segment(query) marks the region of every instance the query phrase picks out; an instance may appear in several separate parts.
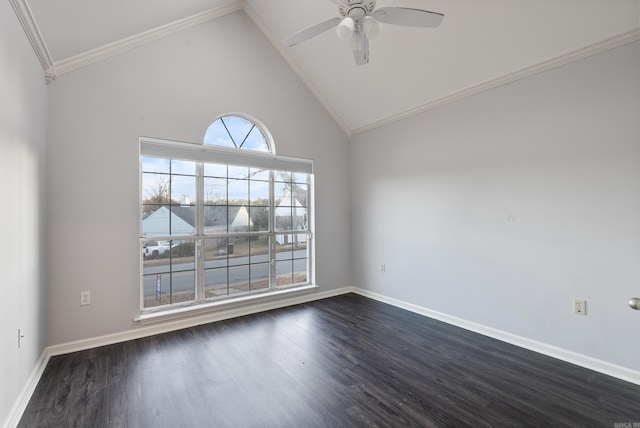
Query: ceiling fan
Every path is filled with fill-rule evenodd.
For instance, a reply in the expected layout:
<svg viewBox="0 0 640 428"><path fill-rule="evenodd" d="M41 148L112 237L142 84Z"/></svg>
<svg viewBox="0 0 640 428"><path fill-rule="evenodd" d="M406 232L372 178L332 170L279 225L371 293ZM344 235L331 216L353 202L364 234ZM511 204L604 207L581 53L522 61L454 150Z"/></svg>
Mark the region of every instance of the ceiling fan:
<svg viewBox="0 0 640 428"><path fill-rule="evenodd" d="M297 33L283 41L286 45L290 47L322 33L337 26L337 34L339 38L347 41L349 46L353 51L354 60L358 66L369 62L369 40L373 40L381 34L381 23L417 27L435 28L439 26L445 15L439 13L418 9L398 7L383 7L376 9L376 0L331 0L338 5L340 16L325 20Z"/></svg>

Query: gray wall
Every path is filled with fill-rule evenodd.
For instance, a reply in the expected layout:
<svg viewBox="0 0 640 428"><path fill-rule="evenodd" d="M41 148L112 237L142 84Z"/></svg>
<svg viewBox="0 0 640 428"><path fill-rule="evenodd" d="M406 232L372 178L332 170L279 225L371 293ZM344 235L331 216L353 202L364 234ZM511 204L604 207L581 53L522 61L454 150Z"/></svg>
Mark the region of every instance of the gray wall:
<svg viewBox="0 0 640 428"><path fill-rule="evenodd" d="M626 298L640 294L640 138L640 43L630 44L413 117L354 137L350 147L341 131L243 12L232 14L61 76L46 88L40 66L8 2L0 10L0 191L4 199L0 217L0 269L5 277L0 286L7 303L0 313L0 421L5 420L45 346L138 328L133 321L139 310L138 136L147 136L197 142L217 115L238 110L260 119L274 135L278 154L315 159L316 174L317 282L322 291L352 285L461 318L640 371L640 342L624 340L637 334L639 313L626 308ZM574 316L570 308L573 296L588 299L588 317ZM79 307L79 291L92 291L92 305ZM17 350L17 328L25 332L23 347Z"/></svg>
<svg viewBox="0 0 640 428"><path fill-rule="evenodd" d="M46 265L44 255L46 238L45 227L45 208L46 202L44 188L46 167L45 156L46 152L45 145L47 114L46 109L46 87L42 68L9 2L0 2L0 193L2 200L0 204L0 294L3 300L0 318L0 426L6 421L10 411L34 369L44 347L46 339L45 276ZM25 332L22 346L18 350L18 328Z"/></svg>
<svg viewBox="0 0 640 428"><path fill-rule="evenodd" d="M354 280L359 287L439 312L632 369L640 370L639 312L627 308L627 298L640 295L640 44L635 42L424 113L355 137L351 146ZM588 316L577 316L572 313L572 298L587 299ZM380 264L386 263L386 273L380 273Z"/></svg>
<svg viewBox="0 0 640 428"><path fill-rule="evenodd" d="M237 12L61 76L49 86L49 227L50 231L49 310L49 344L59 344L137 328L133 320L139 313L139 279L138 136L145 136L195 142L202 141L206 128L218 115L229 112L245 112L263 122L273 135L278 155L314 158L316 178L316 280L322 291L351 285L349 244L348 145L347 138L244 12ZM79 292L91 290L92 305L79 307Z"/></svg>

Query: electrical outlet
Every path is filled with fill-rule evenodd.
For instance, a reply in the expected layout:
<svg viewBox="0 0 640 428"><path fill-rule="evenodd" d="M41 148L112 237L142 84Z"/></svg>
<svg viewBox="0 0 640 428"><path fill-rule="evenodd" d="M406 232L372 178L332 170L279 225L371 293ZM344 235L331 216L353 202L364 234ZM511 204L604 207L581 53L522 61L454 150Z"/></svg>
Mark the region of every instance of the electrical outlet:
<svg viewBox="0 0 640 428"><path fill-rule="evenodd" d="M82 306L91 304L91 299L90 292L88 291L83 291L82 293L81 291L80 305Z"/></svg>
<svg viewBox="0 0 640 428"><path fill-rule="evenodd" d="M574 314L582 315L586 315L587 314L586 309L586 300L574 298L573 302Z"/></svg>
<svg viewBox="0 0 640 428"><path fill-rule="evenodd" d="M386 265L384 264L382 264L380 270L380 272L385 273L386 271Z"/></svg>

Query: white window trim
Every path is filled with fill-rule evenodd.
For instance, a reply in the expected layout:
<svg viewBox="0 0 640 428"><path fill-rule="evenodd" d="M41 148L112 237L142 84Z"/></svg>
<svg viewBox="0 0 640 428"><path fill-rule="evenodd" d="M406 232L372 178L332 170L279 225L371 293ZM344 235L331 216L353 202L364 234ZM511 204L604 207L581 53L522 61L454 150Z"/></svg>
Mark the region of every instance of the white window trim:
<svg viewBox="0 0 640 428"><path fill-rule="evenodd" d="M269 153L247 150L173 141L147 137L140 137L140 155L162 157L199 162L222 163L247 166L257 168L263 168L313 174L313 160L279 156Z"/></svg>
<svg viewBox="0 0 640 428"><path fill-rule="evenodd" d="M142 285L140 291L141 295L140 316L134 319L144 324L199 314L251 303L259 303L264 300L269 301L273 299L283 298L317 289L315 282L315 216L314 212L315 200L313 166L313 160L281 156L270 153L175 141L150 137L139 137L139 158L146 156L153 156L199 162L222 163L274 170L280 170L310 174L309 206L313 208L309 211L308 226L308 234L311 245L308 249L308 275L307 284L289 287L222 299L217 301L197 301L157 309L151 308L144 309L142 305ZM269 235L296 233L288 231L272 231ZM139 231L142 238L142 216L140 215ZM141 261L139 278L143 277L143 265ZM142 194L142 180L140 180L139 194ZM274 150L273 143L269 140L270 148ZM179 235L171 239L180 239ZM151 237L146 237L142 239L151 239ZM194 238L191 236L183 238Z"/></svg>
<svg viewBox="0 0 640 428"><path fill-rule="evenodd" d="M230 311L237 310L239 315L250 313L254 313L273 308L273 302L278 300L289 299L317 291L319 287L316 285L311 284L302 286L287 288L266 293L262 293L198 304L193 304L188 306L174 307L161 311L143 313L133 321L139 322L143 325L152 324L185 318L199 316L205 316L209 314L221 311ZM247 308L251 308L248 312Z"/></svg>

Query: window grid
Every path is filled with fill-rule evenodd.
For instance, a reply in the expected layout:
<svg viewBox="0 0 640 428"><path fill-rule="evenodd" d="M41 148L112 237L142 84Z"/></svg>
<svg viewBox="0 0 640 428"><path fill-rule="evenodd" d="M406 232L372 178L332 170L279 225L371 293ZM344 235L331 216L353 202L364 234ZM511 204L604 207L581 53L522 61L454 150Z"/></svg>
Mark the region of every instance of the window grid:
<svg viewBox="0 0 640 428"><path fill-rule="evenodd" d="M241 114L219 116L207 129L203 143L205 150L194 152L192 144L145 138L141 138L141 305L141 312L160 310L178 305L186 305L311 283L311 234L308 223L312 170L312 161L275 156L275 148L270 134L261 124Z"/></svg>
<svg viewBox="0 0 640 428"><path fill-rule="evenodd" d="M169 201L168 234L149 236L143 233L142 244L151 240L169 242L164 270L152 269L152 259L143 258L142 310L146 311L255 293L272 291L283 288L310 283L310 255L307 245L311 237L307 222L310 175L305 174L306 183L287 172L270 170L267 177L264 170L254 169L246 177L258 176L263 179L239 178L247 189L238 194L247 198L237 198L230 192L230 169L227 165L225 177L205 175L208 163L196 163L196 175L178 174L171 167L169 173ZM192 235L184 236L174 234L175 213L185 208L196 209L195 222ZM191 200L178 204L173 185L175 176L195 178L195 201ZM218 179L218 184L225 183L223 204L216 205L204 196L206 179ZM214 207L223 213L222 227L207 229L205 209ZM267 191L261 190L258 199L252 200L252 183L257 187L267 185ZM191 268L184 267L184 257L192 257ZM248 219L234 223L231 214ZM260 210L264 217L262 226L257 222ZM143 199L143 213L146 205L166 207L160 204L145 204ZM154 296L154 281L159 283ZM185 283L191 284L188 290L183 289ZM143 177L150 172L142 168ZM176 282L181 283L180 288L173 287ZM177 252L176 247L182 247L182 252Z"/></svg>

